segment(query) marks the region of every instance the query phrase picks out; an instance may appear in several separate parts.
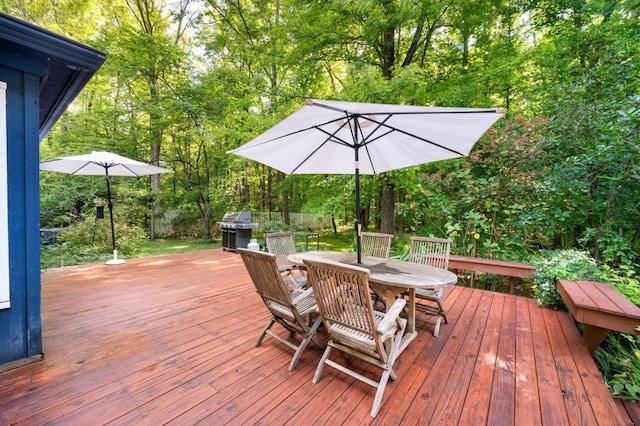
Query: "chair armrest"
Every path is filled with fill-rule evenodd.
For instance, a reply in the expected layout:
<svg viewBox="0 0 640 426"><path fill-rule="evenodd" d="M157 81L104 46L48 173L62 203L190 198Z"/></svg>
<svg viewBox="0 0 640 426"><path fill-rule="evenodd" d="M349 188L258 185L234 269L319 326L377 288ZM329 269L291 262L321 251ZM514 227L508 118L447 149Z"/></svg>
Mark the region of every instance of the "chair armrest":
<svg viewBox="0 0 640 426"><path fill-rule="evenodd" d="M288 272L282 273L283 279L287 285L289 285L295 287L295 290L299 290L304 288L306 284L306 279L302 280L299 281L294 275L291 271L286 271ZM286 278L286 277L288 273L289 278ZM305 277L300 277L303 278Z"/></svg>
<svg viewBox="0 0 640 426"><path fill-rule="evenodd" d="M406 304L406 300L403 298L398 298L387 312L383 320L378 324L377 329L378 332L382 332L383 330L387 330L391 323L396 321L399 317L403 310Z"/></svg>
<svg viewBox="0 0 640 426"><path fill-rule="evenodd" d="M313 296L313 288L309 287L301 293L300 293L292 298L292 303L294 306L308 298Z"/></svg>

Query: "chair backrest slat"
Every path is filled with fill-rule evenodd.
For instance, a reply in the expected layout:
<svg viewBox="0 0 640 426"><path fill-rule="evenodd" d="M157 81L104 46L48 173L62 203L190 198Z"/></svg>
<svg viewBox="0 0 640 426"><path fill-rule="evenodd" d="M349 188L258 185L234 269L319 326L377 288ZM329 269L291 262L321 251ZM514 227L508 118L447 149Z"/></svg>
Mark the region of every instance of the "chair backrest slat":
<svg viewBox="0 0 640 426"><path fill-rule="evenodd" d="M271 253L281 255L287 255L291 254L296 253L296 249L294 240L292 232L287 231L281 232L269 233L265 234L265 240L268 252Z"/></svg>
<svg viewBox="0 0 640 426"><path fill-rule="evenodd" d="M275 254L246 250L239 250L246 267L249 273L258 293L265 301L272 301L284 306L289 306L291 302L290 297L290 293L282 277L277 264Z"/></svg>
<svg viewBox="0 0 640 426"><path fill-rule="evenodd" d="M389 258L391 243L394 236L391 234L376 233L368 232L360 232L361 252L362 256L372 256L382 258Z"/></svg>
<svg viewBox="0 0 640 426"><path fill-rule="evenodd" d="M411 240L408 261L410 262L428 265L444 269L448 268L451 240L438 238L426 237L411 237L410 242Z"/></svg>
<svg viewBox="0 0 640 426"><path fill-rule="evenodd" d="M340 326L369 336L371 340L375 340L376 330L373 312L373 308L368 281L369 271L363 268L343 265L337 263L305 260L309 275L308 281L312 285L319 311L323 317L326 326L330 328L332 324Z"/></svg>

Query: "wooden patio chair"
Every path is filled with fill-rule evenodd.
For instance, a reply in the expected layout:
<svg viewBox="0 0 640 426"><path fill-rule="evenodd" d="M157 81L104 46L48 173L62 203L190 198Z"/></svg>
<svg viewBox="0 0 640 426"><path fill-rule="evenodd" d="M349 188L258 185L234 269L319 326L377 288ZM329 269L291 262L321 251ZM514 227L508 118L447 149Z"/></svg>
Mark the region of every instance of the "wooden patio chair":
<svg viewBox="0 0 640 426"><path fill-rule="evenodd" d="M257 340L256 347L260 345L264 337L268 334L296 351L289 365L289 372L295 368L302 353L308 344L312 341L321 348L325 348L325 344L318 339L315 334L322 321L320 317L312 289L290 291L281 274L274 254L244 249L236 249L240 254L258 293L272 315L270 321ZM298 344L292 340L288 340L270 329L276 322L292 333L296 333L302 336L303 340Z"/></svg>
<svg viewBox="0 0 640 426"><path fill-rule="evenodd" d="M425 237L411 237L408 261L415 263L424 264L444 269L448 269L450 246L452 241L448 239ZM443 302L445 295L445 288L441 287L437 289L420 288L416 290L416 298L431 302L431 304L417 303L416 310L425 314L436 317L435 321L425 320L424 321L434 324L434 329L433 336L438 337L441 321L444 317L445 324L449 322L445 311Z"/></svg>
<svg viewBox="0 0 640 426"><path fill-rule="evenodd" d="M296 253L296 248L292 232L286 231L281 232L265 233L265 242L267 247L267 251L276 255L278 259L278 264L281 272L288 276L292 280L296 287L304 287L306 284L306 277L302 269L296 265L289 263L285 256ZM297 270L297 275L292 272Z"/></svg>
<svg viewBox="0 0 640 426"><path fill-rule="evenodd" d="M368 232L360 232L361 254L364 256L370 256L382 258L389 258L391 243L394 236L391 234L376 233Z"/></svg>
<svg viewBox="0 0 640 426"><path fill-rule="evenodd" d="M407 302L402 298L396 299L391 308L385 313L374 310L368 281L369 271L363 268L330 262L315 261L304 259L308 274L308 279L315 294L319 310L329 334L329 342L315 372L313 383L318 383L325 364L351 376L377 389L370 415L375 418L378 413L385 388L390 377L393 381L396 377L392 368L398 353L404 331L406 327L406 320L399 316ZM328 357L334 348L347 357L357 358L383 370L379 381L373 380Z"/></svg>

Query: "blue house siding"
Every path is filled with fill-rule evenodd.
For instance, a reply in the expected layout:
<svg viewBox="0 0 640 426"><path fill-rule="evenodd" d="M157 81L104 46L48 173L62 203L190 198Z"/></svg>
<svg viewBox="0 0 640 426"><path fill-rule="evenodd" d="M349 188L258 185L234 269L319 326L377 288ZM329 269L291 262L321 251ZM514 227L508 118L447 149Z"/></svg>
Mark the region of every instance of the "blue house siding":
<svg viewBox="0 0 640 426"><path fill-rule="evenodd" d="M40 300L39 207L38 133L39 111L38 98L39 76L0 65L0 80L7 84L7 165L9 246L10 308L0 310L0 330L3 337L0 352L0 364L32 357L42 354ZM9 59L17 69L24 65L24 61L14 55L4 54L2 62L6 63ZM33 71L42 72L43 65L39 64ZM33 66L33 61L26 61L29 65Z"/></svg>
<svg viewBox="0 0 640 426"><path fill-rule="evenodd" d="M104 53L0 12L0 81L6 83L6 99L7 204L0 207L7 212L9 265L0 265L3 271L9 270L9 288L10 306L0 310L0 370L17 366L40 358L46 350L42 343L40 268L39 143L107 58Z"/></svg>

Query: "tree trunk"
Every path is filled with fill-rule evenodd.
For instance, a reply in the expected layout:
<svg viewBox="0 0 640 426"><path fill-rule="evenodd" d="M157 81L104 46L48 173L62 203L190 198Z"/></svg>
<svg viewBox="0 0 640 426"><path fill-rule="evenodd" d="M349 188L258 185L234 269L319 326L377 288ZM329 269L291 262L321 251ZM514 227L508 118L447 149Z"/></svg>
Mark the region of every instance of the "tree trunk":
<svg viewBox="0 0 640 426"><path fill-rule="evenodd" d="M203 221L203 236L205 240L211 239L211 229L210 225L211 217L211 210L210 203L207 196L199 191L196 200L196 204L200 213L201 217Z"/></svg>
<svg viewBox="0 0 640 426"><path fill-rule="evenodd" d="M160 174L155 175L151 175L151 187L153 195L153 200L152 217L151 217L149 233L150 240L155 240L155 219L160 213L161 207L159 198L160 186ZM151 148L151 164L158 166L159 162L160 145L156 143L152 143ZM153 135L153 133L157 133L152 131L152 138L155 139L157 135Z"/></svg>
<svg viewBox="0 0 640 426"><path fill-rule="evenodd" d="M395 188L393 184L387 181L386 180L383 184L381 203L381 232L384 233L393 234L395 229Z"/></svg>
<svg viewBox="0 0 640 426"><path fill-rule="evenodd" d="M383 32L381 36L379 48L380 54L380 60L383 77L387 80L391 80L393 76L393 70L395 63L395 39L396 29L393 25L383 29ZM389 14L393 13L394 2L391 0L383 0L383 7Z"/></svg>
<svg viewBox="0 0 640 426"><path fill-rule="evenodd" d="M149 113L149 123L151 140L150 147L151 164L158 166L159 165L162 136L162 131L159 129L160 117L158 113L153 110ZM153 203L152 214L150 229L150 240L155 240L155 218L159 215L161 207L159 198L160 186L160 175L151 175L151 187L154 199ZM148 81L150 98L152 106L161 104L159 97L158 79L153 72Z"/></svg>

